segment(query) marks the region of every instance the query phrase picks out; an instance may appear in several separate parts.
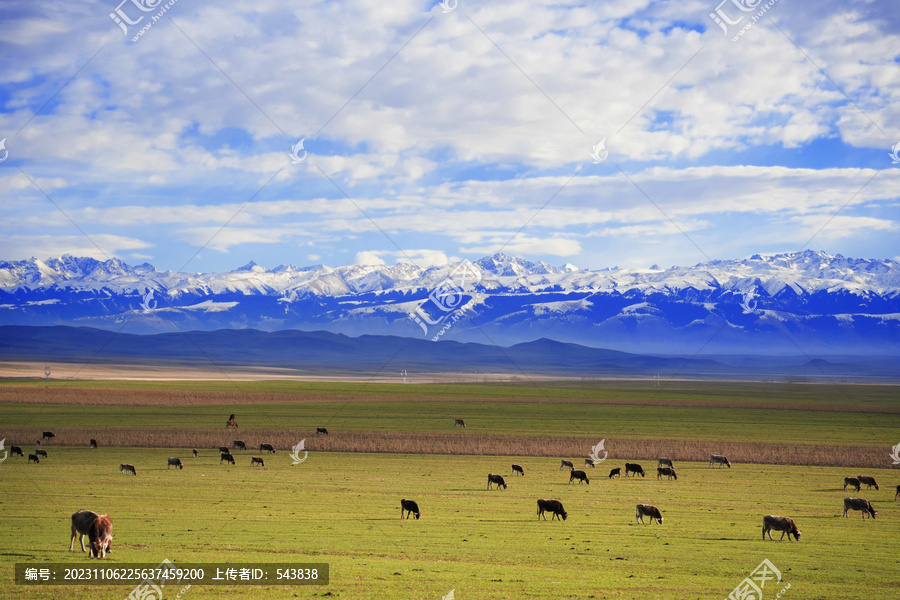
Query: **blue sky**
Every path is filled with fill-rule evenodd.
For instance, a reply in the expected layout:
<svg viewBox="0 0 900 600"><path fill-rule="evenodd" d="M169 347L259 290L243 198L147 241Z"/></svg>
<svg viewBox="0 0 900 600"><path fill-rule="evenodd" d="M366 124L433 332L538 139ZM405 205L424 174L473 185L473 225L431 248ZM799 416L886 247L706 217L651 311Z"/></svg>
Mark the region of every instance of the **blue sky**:
<svg viewBox="0 0 900 600"><path fill-rule="evenodd" d="M68 253L198 272L231 270L253 260L262 266L414 262L422 266L502 252L530 259L589 268L685 265L716 259L811 249L865 258L899 258L900 170L888 154L900 138L900 24L894 2L777 2L734 42L736 35L766 3L753 0L654 2L445 2L447 13L436 2L200 2L177 0L153 23L166 1L129 0L119 3L5 1L0 22L0 136L8 154L0 166L0 259L48 258ZM709 14L741 21L724 33ZM302 138L307 155L294 164L290 150ZM605 139L605 161L595 164L590 152ZM135 23L123 32L109 14Z"/></svg>

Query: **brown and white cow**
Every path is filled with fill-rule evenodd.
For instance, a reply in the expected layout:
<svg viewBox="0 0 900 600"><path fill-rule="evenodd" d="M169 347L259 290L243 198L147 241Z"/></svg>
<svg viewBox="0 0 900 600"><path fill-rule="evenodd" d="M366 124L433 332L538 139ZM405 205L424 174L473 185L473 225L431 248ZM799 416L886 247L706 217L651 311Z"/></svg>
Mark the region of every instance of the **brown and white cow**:
<svg viewBox="0 0 900 600"><path fill-rule="evenodd" d="M504 489L508 489L504 479L501 475L495 474L488 474L488 489L492 489L492 484L498 484L498 490L501 486Z"/></svg>
<svg viewBox="0 0 900 600"><path fill-rule="evenodd" d="M570 478L569 483L572 483L573 480L579 480L579 484L582 481L589 485L589 480L585 472L581 470L572 470L570 474Z"/></svg>
<svg viewBox="0 0 900 600"><path fill-rule="evenodd" d="M258 457L254 456L252 457L251 458L251 467L255 465L255 464L259 464L260 466L264 467L264 461L262 457Z"/></svg>
<svg viewBox="0 0 900 600"><path fill-rule="evenodd" d="M621 476L621 468L615 468L610 471L608 478L618 477L619 479Z"/></svg>
<svg viewBox="0 0 900 600"><path fill-rule="evenodd" d="M857 476L857 478L861 484L866 484L868 489L874 486L876 490L879 490L879 487L876 481L873 477L863 476Z"/></svg>
<svg viewBox="0 0 900 600"><path fill-rule="evenodd" d="M713 454L714 455L710 455L710 467L714 467L717 464L722 465L726 465L731 469L731 465L726 456L721 455L717 455Z"/></svg>
<svg viewBox="0 0 900 600"><path fill-rule="evenodd" d="M792 534L798 542L801 534L792 518L770 515L766 515L763 520L763 530L762 535L764 540L767 534L772 541L771 530L782 531L781 539L782 541L786 532L790 542Z"/></svg>
<svg viewBox="0 0 900 600"><path fill-rule="evenodd" d="M179 458L172 457L167 458L167 471L170 467L174 466L179 469L183 469L183 465Z"/></svg>
<svg viewBox="0 0 900 600"><path fill-rule="evenodd" d="M596 468L596 464L593 459L589 458L585 458L585 466L589 466L592 468Z"/></svg>
<svg viewBox="0 0 900 600"><path fill-rule="evenodd" d="M275 448L270 444L264 443L259 445L259 449L260 451L264 451L264 450L270 453L276 453L276 452Z"/></svg>
<svg viewBox="0 0 900 600"><path fill-rule="evenodd" d="M564 468L574 469L574 465L572 461L563 459L561 460L560 469L561 470Z"/></svg>
<svg viewBox="0 0 900 600"><path fill-rule="evenodd" d="M551 520L555 520L559 516L564 522L567 518L567 512L565 511L561 502L557 500L549 499L537 499L537 506L538 508L537 513L539 520L543 517L546 521L545 512L552 512L553 516Z"/></svg>
<svg viewBox="0 0 900 600"><path fill-rule="evenodd" d="M418 506L416 502L412 500L401 499L401 520L404 516L404 511L406 511L406 519L408 519L410 514L414 514L417 521L420 517L420 511Z"/></svg>
<svg viewBox="0 0 900 600"><path fill-rule="evenodd" d="M864 519L865 519L867 514L871 516L874 519L877 513L873 508L870 502L865 499L848 497L844 499L844 506L843 517L847 517L848 510L856 510L861 511Z"/></svg>
<svg viewBox="0 0 900 600"><path fill-rule="evenodd" d="M88 529L89 545L90 549L89 558L96 558L101 559L105 557L110 548L112 537L112 523L108 514L103 514L93 521Z"/></svg>
<svg viewBox="0 0 900 600"><path fill-rule="evenodd" d="M643 517L646 516L650 517L650 523L652 524L655 518L659 524L662 524L663 518L659 509L653 505L645 504L636 504L636 518L639 522L644 523Z"/></svg>
<svg viewBox="0 0 900 600"><path fill-rule="evenodd" d="M658 470L658 479L661 479L662 475L667 475L667 479L673 479L677 480L677 475L675 472L674 468L670 467L658 467L657 472Z"/></svg>
<svg viewBox="0 0 900 600"><path fill-rule="evenodd" d="M860 482L858 478L846 477L844 479L844 485L843 489L846 491L847 487L850 486L855 488L855 491L860 491Z"/></svg>
<svg viewBox="0 0 900 600"><path fill-rule="evenodd" d="M634 463L625 463L625 471L626 477L631 473L635 473L635 477L639 473L642 477L646 477L643 469L640 464Z"/></svg>
<svg viewBox="0 0 900 600"><path fill-rule="evenodd" d="M522 467L520 465L516 464L512 464L512 473L513 475L520 474L524 477L524 471Z"/></svg>
<svg viewBox="0 0 900 600"><path fill-rule="evenodd" d="M224 462L228 462L233 465L236 465L235 460L233 456L229 453L224 453L220 454L220 464Z"/></svg>
<svg viewBox="0 0 900 600"><path fill-rule="evenodd" d="M131 473L136 476L136 470L134 466L129 464L120 464L120 472L126 474Z"/></svg>
<svg viewBox="0 0 900 600"><path fill-rule="evenodd" d="M199 454L197 449L195 447L192 451L194 459L195 458L197 458Z"/></svg>
<svg viewBox="0 0 900 600"><path fill-rule="evenodd" d="M92 438L91 440L90 438L90 447L94 449L96 449L98 448L98 444L97 440Z"/></svg>
<svg viewBox="0 0 900 600"><path fill-rule="evenodd" d="M226 422L226 428L232 427L237 428L238 428L238 424L232 419L231 419Z"/></svg>

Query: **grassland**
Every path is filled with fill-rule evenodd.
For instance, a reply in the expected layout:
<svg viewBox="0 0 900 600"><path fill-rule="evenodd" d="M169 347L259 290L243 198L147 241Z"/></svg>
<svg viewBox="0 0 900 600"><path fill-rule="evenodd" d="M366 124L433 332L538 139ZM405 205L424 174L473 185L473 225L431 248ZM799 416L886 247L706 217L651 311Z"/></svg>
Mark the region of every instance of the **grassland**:
<svg viewBox="0 0 900 600"><path fill-rule="evenodd" d="M111 514L116 542L109 562L329 562L332 582L326 587L192 587L182 598L440 598L455 588L455 598L724 598L766 557L783 572L783 584L765 592L767 600L790 582L783 599L843 598L886 599L900 597L900 563L896 544L900 502L892 502L900 471L890 469L889 447L900 442L897 387L851 386L854 396L829 386L685 383L667 391L641 383L421 386L379 386L360 384L254 383L236 391L234 382L10 382L0 386L0 433L10 446L51 428L58 437L43 446L51 456L36 466L14 456L0 464L0 543L0 598L124 598L133 587L23 587L10 583L15 562L89 562L85 556L68 552L69 515L82 507ZM607 469L664 452L675 456L679 480L606 479ZM853 493L873 501L878 519L841 518L844 476L875 475L882 489ZM557 458L582 456L603 437L611 458L590 472L591 485L571 485ZM266 456L266 469L250 468L249 456L260 452L235 452L238 465L222 465L212 448L235 440L277 442L279 453ZM792 516L803 530L802 542L762 541L760 524L765 514ZM756 461L737 461L732 469L711 469L678 451L710 452L710 448L746 449ZM570 515L566 522L537 522L535 499L560 498ZM664 525L635 525L634 505L640 501L661 507ZM486 490L488 471L508 475L512 461L525 467L525 478L507 477L508 490ZM424 515L420 521L399 519L399 499L417 499ZM283 449L306 437L309 459L295 467ZM809 449L783 464L766 464L778 451ZM183 471L165 469L165 457L175 455L187 464ZM237 412L240 430L224 429L224 418ZM119 463L135 464L138 477L120 475ZM102 441L97 451L85 447L89 436ZM316 426L327 426L332 435L315 437ZM845 466L810 466L821 452L825 463ZM469 427L453 430L453 419L462 417ZM199 459L189 457L194 445L202 449ZM864 410L853 410L857 394Z"/></svg>

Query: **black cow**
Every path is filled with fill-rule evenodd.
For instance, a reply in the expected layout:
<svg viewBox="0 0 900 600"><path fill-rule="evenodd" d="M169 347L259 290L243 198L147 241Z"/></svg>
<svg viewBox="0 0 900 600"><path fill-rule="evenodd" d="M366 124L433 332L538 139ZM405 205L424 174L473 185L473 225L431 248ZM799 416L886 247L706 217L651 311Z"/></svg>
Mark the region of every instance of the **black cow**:
<svg viewBox="0 0 900 600"><path fill-rule="evenodd" d="M639 474L643 477L645 477L644 471L640 465L635 463L626 463L625 468L626 478L630 473L634 473L635 475Z"/></svg>
<svg viewBox="0 0 900 600"><path fill-rule="evenodd" d="M900 485L897 485L895 497L895 502L900 496Z"/></svg>
<svg viewBox="0 0 900 600"><path fill-rule="evenodd" d="M97 440L92 438L91 440L90 438L90 447L94 449L96 449L98 448L98 444Z"/></svg>
<svg viewBox="0 0 900 600"><path fill-rule="evenodd" d="M230 451L229 447L221 446L219 448L220 455L222 453L229 453Z"/></svg>
<svg viewBox="0 0 900 600"><path fill-rule="evenodd" d="M524 476L524 471L522 467L520 465L516 464L512 464L512 474L514 475L518 473Z"/></svg>
<svg viewBox="0 0 900 600"><path fill-rule="evenodd" d="M843 517L847 517L848 510L856 510L861 511L864 519L865 519L867 514L871 516L874 519L877 513L873 508L870 502L865 499L848 497L844 499L844 506Z"/></svg>
<svg viewBox="0 0 900 600"><path fill-rule="evenodd" d="M174 466L179 469L183 469L183 465L179 458L169 457L167 460L167 471L170 467Z"/></svg>
<svg viewBox="0 0 900 600"><path fill-rule="evenodd" d="M244 441L239 440L235 440L234 439L232 448L246 450L246 445Z"/></svg>
<svg viewBox="0 0 900 600"><path fill-rule="evenodd" d="M567 512L565 511L561 502L557 500L547 499L538 499L537 504L538 508L537 513L539 520L543 517L545 521L544 511L553 512L553 516L551 520L555 520L559 516L564 522L567 518Z"/></svg>
<svg viewBox="0 0 900 600"><path fill-rule="evenodd" d="M658 467L657 472L658 470L658 479L661 479L662 475L667 475L667 479L673 479L677 480L677 475L675 472L674 468L670 467Z"/></svg>
<svg viewBox="0 0 900 600"><path fill-rule="evenodd" d="M42 433L42 440L45 439L51 439L55 437L54 433L49 431L46 431Z"/></svg>
<svg viewBox="0 0 900 600"><path fill-rule="evenodd" d="M321 427L317 427L316 431L316 435L323 434L328 436L328 432L327 428Z"/></svg>
<svg viewBox="0 0 900 600"><path fill-rule="evenodd" d="M129 464L120 464L120 472L126 474L131 473L136 476L136 470L134 466Z"/></svg>
<svg viewBox="0 0 900 600"><path fill-rule="evenodd" d="M12 455L17 455L23 457L24 457L24 454L21 448L17 446L14 445L10 447L11 456Z"/></svg>
<svg viewBox="0 0 900 600"><path fill-rule="evenodd" d="M41 457L48 458L48 455L46 451L42 449L36 449L36 452L35 450L36 455Z"/></svg>
<svg viewBox="0 0 900 600"><path fill-rule="evenodd" d="M583 481L584 483L589 484L589 480L585 472L581 470L573 470L570 474L570 478L569 483L572 483L573 480L579 480L579 483Z"/></svg>
<svg viewBox="0 0 900 600"><path fill-rule="evenodd" d="M847 487L850 486L855 488L855 491L860 491L861 488L859 479L850 477L844 477L844 489L846 492Z"/></svg>
<svg viewBox="0 0 900 600"><path fill-rule="evenodd" d="M498 490L501 486L504 489L508 489L504 479L501 475L493 474L488 474L488 488L491 489L493 484L498 484Z"/></svg>
<svg viewBox="0 0 900 600"><path fill-rule="evenodd" d="M29 454L28 457L28 462L30 462L39 463L40 461L37 455L33 454Z"/></svg>
<svg viewBox="0 0 900 600"><path fill-rule="evenodd" d="M270 453L275 453L276 451L274 447L270 444L262 443L264 444L260 444L259 449L261 451L267 451Z"/></svg>
<svg viewBox="0 0 900 600"><path fill-rule="evenodd" d="M876 490L879 490L879 487L876 481L873 477L863 476L857 476L858 480L859 480L860 484L866 484L868 489L874 486Z"/></svg>
<svg viewBox="0 0 900 600"><path fill-rule="evenodd" d="M220 456L220 464L223 462L229 462L233 465L236 465L235 460L233 456L229 453L222 453Z"/></svg>
<svg viewBox="0 0 900 600"><path fill-rule="evenodd" d="M404 511L406 511L406 519L408 519L410 514L414 514L417 521L420 517L420 511L418 506L416 502L412 500L402 499L401 502L401 520L404 516Z"/></svg>
<svg viewBox="0 0 900 600"><path fill-rule="evenodd" d="M195 458L197 458L199 454L196 448L192 450L193 456Z"/></svg>
<svg viewBox="0 0 900 600"><path fill-rule="evenodd" d="M615 468L611 470L609 474L609 478L617 477L620 478L621 476L621 468Z"/></svg>

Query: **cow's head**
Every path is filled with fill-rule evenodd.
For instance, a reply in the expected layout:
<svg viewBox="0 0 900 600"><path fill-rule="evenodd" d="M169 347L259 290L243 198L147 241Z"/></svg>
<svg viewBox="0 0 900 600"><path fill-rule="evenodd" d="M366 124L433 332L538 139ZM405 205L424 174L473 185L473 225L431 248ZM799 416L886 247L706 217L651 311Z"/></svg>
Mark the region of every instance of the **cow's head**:
<svg viewBox="0 0 900 600"><path fill-rule="evenodd" d="M799 541L801 533L801 531L795 529L795 530L793 533L796 540L797 541ZM790 537L790 534L789 535Z"/></svg>
<svg viewBox="0 0 900 600"><path fill-rule="evenodd" d="M564 521L567 519L567 515L568 513L564 511L564 512L561 513L561 516Z"/></svg>

